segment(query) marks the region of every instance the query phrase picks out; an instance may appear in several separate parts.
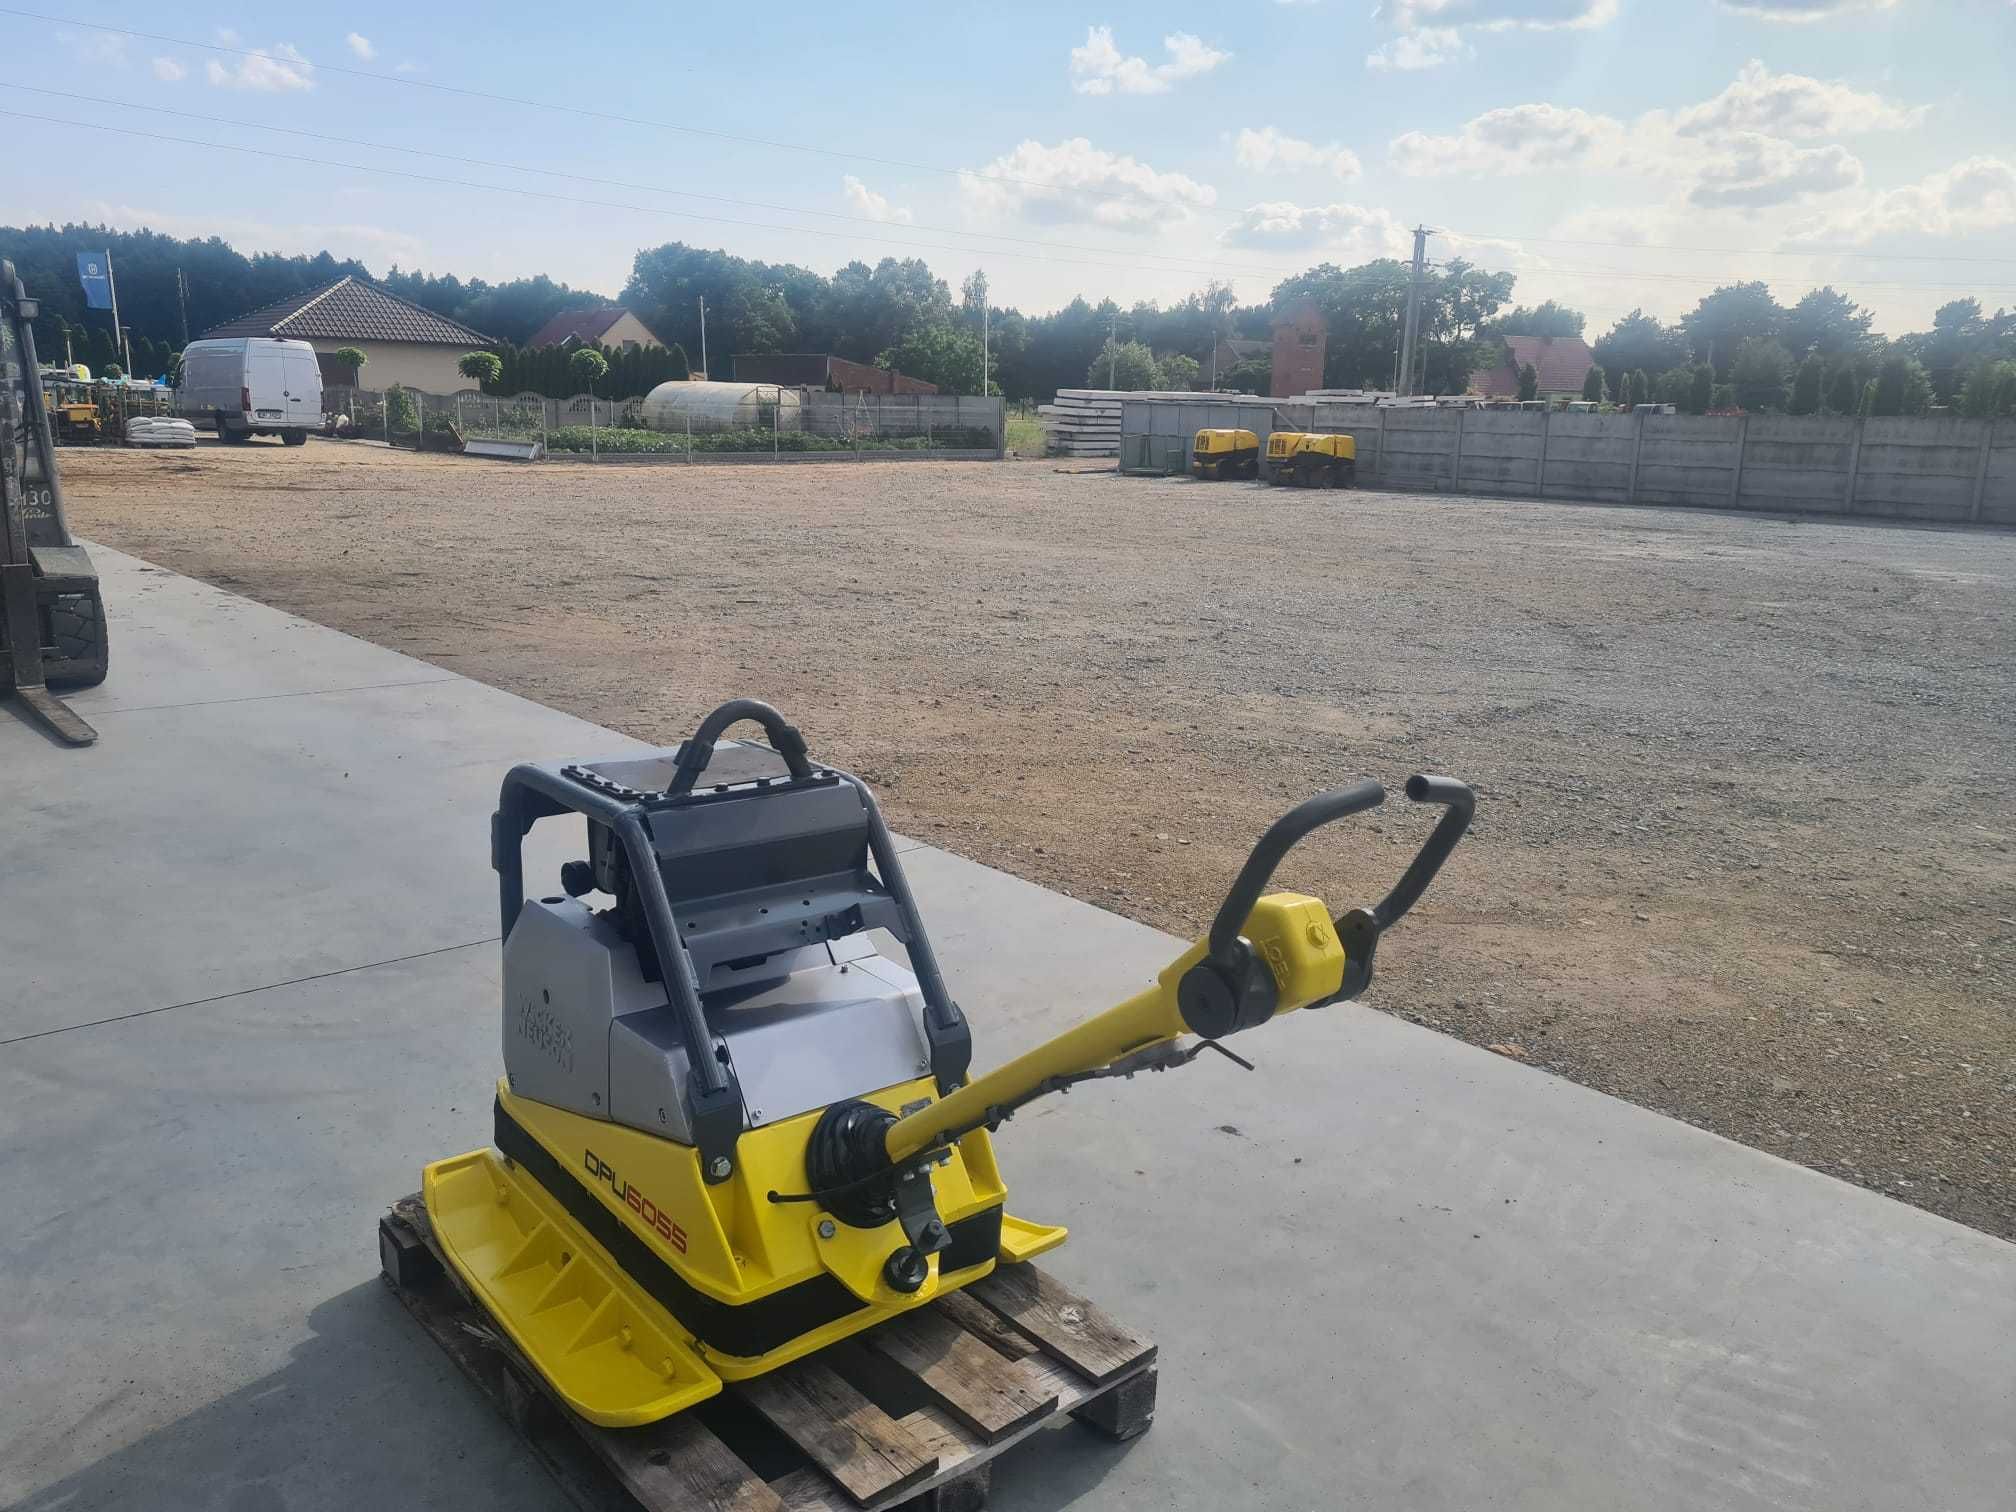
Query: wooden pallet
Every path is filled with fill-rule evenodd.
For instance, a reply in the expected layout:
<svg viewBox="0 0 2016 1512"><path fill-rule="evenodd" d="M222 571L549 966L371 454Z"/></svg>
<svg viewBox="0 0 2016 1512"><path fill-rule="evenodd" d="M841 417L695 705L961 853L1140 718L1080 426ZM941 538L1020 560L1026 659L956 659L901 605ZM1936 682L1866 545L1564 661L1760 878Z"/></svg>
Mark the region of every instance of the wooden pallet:
<svg viewBox="0 0 2016 1512"><path fill-rule="evenodd" d="M924 1512L976 1512L986 1504L993 1458L1067 1413L1111 1440L1135 1438L1152 1423L1156 1392L1155 1348L1031 1264L1013 1265L936 1302L755 1380L734 1384L703 1406L645 1428L606 1430L569 1411L444 1261L418 1195L396 1201L378 1226L382 1267L392 1292L523 1438L573 1504L587 1512L878 1512L900 1506Z"/></svg>

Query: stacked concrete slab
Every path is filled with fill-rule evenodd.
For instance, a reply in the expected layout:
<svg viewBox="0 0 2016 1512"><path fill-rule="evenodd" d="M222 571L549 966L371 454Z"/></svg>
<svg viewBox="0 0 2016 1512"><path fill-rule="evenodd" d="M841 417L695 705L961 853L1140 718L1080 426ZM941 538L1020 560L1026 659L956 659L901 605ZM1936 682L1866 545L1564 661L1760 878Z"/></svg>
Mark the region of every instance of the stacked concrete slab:
<svg viewBox="0 0 2016 1512"><path fill-rule="evenodd" d="M1246 417L1236 423L1263 432L1268 428L1266 417L1274 402L1257 396L1187 391L1132 391L1081 389L1059 389L1054 403L1037 407L1046 431L1050 455L1113 457L1120 455L1124 402L1144 399L1184 405L1244 406ZM1257 407L1257 421L1250 412Z"/></svg>

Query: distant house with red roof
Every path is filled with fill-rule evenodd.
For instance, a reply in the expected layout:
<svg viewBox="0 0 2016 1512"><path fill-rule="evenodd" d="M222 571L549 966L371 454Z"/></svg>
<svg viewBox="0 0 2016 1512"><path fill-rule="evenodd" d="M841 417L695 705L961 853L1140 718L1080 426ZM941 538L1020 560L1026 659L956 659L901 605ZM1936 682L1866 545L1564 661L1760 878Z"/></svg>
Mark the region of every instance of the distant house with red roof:
<svg viewBox="0 0 2016 1512"><path fill-rule="evenodd" d="M1538 378L1538 399L1580 398L1588 370L1596 361L1592 350L1580 337L1503 336L1501 360L1496 367L1475 369L1470 377L1467 392L1489 398L1518 399L1520 369L1529 364L1535 368Z"/></svg>
<svg viewBox="0 0 2016 1512"><path fill-rule="evenodd" d="M612 349L633 345L643 348L662 348L665 344L625 307L609 306L562 311L550 318L525 344L532 348L559 345L599 345Z"/></svg>

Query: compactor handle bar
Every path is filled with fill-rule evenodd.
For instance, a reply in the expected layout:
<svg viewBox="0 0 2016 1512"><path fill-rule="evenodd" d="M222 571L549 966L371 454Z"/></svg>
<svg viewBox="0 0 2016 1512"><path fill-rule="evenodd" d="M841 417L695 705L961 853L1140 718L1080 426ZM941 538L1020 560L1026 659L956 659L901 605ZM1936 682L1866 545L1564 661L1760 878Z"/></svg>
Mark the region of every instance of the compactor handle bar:
<svg viewBox="0 0 2016 1512"><path fill-rule="evenodd" d="M1256 843L1213 920L1209 935L1209 951L1213 957L1223 957L1234 948L1241 930L1285 854L1310 833L1325 824L1381 805L1387 794L1377 781L1365 780L1351 786L1315 794L1275 821Z"/></svg>
<svg viewBox="0 0 2016 1512"><path fill-rule="evenodd" d="M761 725L772 748L785 760L791 779L802 781L810 775L807 744L801 733L767 702L749 698L737 698L721 704L705 718L692 737L681 745L675 759L675 776L665 792L674 798L690 792L712 758L718 738L729 726L747 719Z"/></svg>

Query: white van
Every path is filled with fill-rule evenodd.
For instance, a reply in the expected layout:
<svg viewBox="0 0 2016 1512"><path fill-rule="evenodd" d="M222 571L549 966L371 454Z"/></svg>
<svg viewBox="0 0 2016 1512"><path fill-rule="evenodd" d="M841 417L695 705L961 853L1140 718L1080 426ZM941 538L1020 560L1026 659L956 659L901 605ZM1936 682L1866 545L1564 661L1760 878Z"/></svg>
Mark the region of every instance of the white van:
<svg viewBox="0 0 2016 1512"><path fill-rule="evenodd" d="M252 337L199 340L185 347L179 396L182 413L189 418L211 417L220 440L236 442L255 434L279 435L287 445L304 444L310 431L322 428L322 379L315 351L308 341Z"/></svg>

